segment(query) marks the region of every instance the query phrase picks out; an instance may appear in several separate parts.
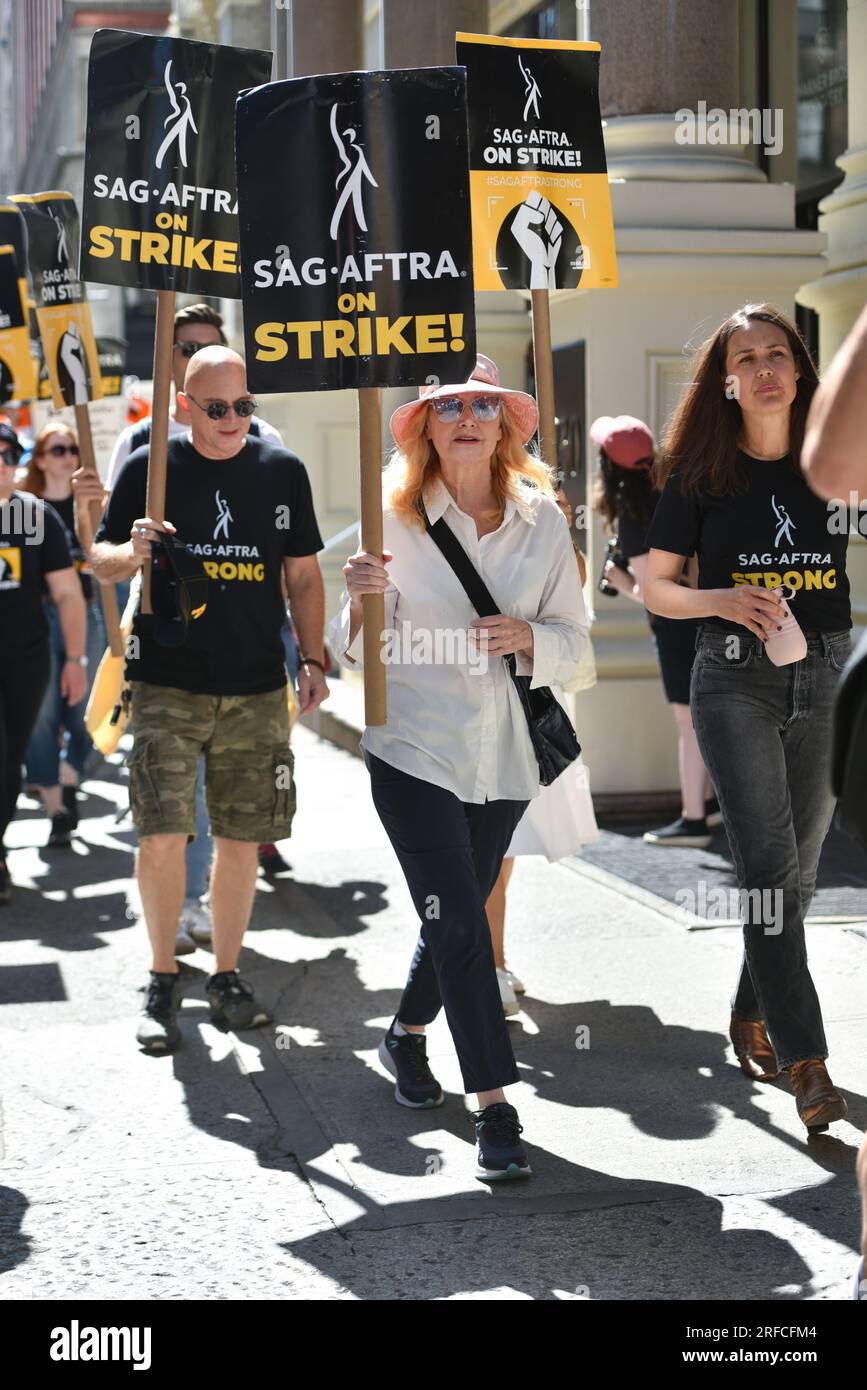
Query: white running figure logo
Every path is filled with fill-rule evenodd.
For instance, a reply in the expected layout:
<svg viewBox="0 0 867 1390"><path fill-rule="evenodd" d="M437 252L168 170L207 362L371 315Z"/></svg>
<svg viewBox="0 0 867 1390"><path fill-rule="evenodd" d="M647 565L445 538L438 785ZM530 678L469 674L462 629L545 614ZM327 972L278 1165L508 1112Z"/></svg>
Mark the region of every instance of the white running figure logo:
<svg viewBox="0 0 867 1390"><path fill-rule="evenodd" d="M62 264L69 264L69 255L66 231L66 226L62 218L57 214L51 214L51 216L56 228L58 240L56 253L58 261Z"/></svg>
<svg viewBox="0 0 867 1390"><path fill-rule="evenodd" d="M356 129L350 126L343 131L343 136L348 142L350 153L357 157L354 169L337 126L337 103L333 103L330 116L330 129L342 162L342 167L335 182L336 192L344 183L330 223L330 238L336 241L339 222L346 207L351 198L356 221L361 230L366 231L362 195L362 180L367 179L373 187L378 187L360 145L356 143Z"/></svg>
<svg viewBox="0 0 867 1390"><path fill-rule="evenodd" d="M781 544L781 540L784 536L788 545L794 545L794 540L792 533L793 523L784 506L776 503L775 496L772 496L772 506L777 522L779 523L773 546L777 547Z"/></svg>
<svg viewBox="0 0 867 1390"><path fill-rule="evenodd" d="M186 94L187 90L186 83L180 82L173 89L170 70L173 62L169 58L164 75L165 86L172 105L172 113L165 119L164 124L168 129L155 159L155 168L161 168L163 157L176 139L181 162L187 168L186 136L189 127L196 135L198 132L193 118L190 100Z"/></svg>
<svg viewBox="0 0 867 1390"><path fill-rule="evenodd" d="M525 83L526 98L523 114L523 120L527 120L531 111L536 120L540 119L539 105L540 89L529 68L525 67L519 53L518 57L519 67Z"/></svg>
<svg viewBox="0 0 867 1390"><path fill-rule="evenodd" d="M228 540L228 528L229 524L233 519L227 500L221 497L219 490L215 491L215 497L218 513L217 524L213 533L213 539L217 540L220 535L221 531L224 538Z"/></svg>
<svg viewBox="0 0 867 1390"><path fill-rule="evenodd" d="M65 331L60 339L58 347L58 368L61 364L68 373L71 385L73 398L69 405L85 405L88 401L86 359L77 324L71 319Z"/></svg>

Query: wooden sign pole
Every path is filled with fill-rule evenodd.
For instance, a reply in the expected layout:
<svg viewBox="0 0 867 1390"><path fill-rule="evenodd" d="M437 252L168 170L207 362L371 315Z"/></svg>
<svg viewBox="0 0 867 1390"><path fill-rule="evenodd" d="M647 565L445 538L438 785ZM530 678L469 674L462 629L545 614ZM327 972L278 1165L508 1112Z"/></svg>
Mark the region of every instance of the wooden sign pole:
<svg viewBox="0 0 867 1390"><path fill-rule="evenodd" d="M361 545L365 552L381 557L383 550L381 418L381 397L379 388L360 388L358 392L361 487ZM363 638L365 723L370 726L380 726L386 724L386 673L382 658L382 633L384 626L384 595L368 594L363 597Z"/></svg>
<svg viewBox="0 0 867 1390"><path fill-rule="evenodd" d="M172 355L174 339L175 291L157 291L151 425L147 479L146 514L152 521L160 523L164 521ZM141 613L152 614L150 598L151 561L144 562Z"/></svg>
<svg viewBox="0 0 867 1390"><path fill-rule="evenodd" d="M534 362L536 395L539 411L539 435L540 449L544 462L556 472L559 467L557 441L549 297L548 289L531 290Z"/></svg>
<svg viewBox="0 0 867 1390"><path fill-rule="evenodd" d="M115 584L101 586L101 600L108 644L112 655L118 657L123 656L123 646L120 631L120 621ZM75 420L79 443L81 467L89 472L97 473L88 404L74 405ZM101 521L103 509L97 499L92 499L89 511L90 535L79 537L86 553L93 543L93 537Z"/></svg>

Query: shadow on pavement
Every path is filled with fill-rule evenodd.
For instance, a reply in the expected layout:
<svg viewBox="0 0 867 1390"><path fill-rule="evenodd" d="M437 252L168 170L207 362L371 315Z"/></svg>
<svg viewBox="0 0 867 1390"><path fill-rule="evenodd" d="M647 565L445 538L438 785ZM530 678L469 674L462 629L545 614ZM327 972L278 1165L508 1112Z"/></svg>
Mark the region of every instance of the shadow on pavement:
<svg viewBox="0 0 867 1390"><path fill-rule="evenodd" d="M429 1299L506 1287L534 1300L570 1296L583 1261L605 1270L613 1291L592 1297L736 1297L738 1269L767 1272L767 1283L747 1297L792 1298L807 1286L811 1274L794 1248L778 1235L760 1230L722 1230L722 1202L688 1185L618 1177L528 1143L533 1182L467 1189L461 1173L461 1190L420 1199L378 1201L354 1176L369 1189L371 1170L393 1178L416 1178L432 1173L455 1146L442 1138L462 1140L470 1173L472 1130L461 1095L448 1094L442 1108L411 1112L393 1104L393 1083L356 1054L371 1054L400 997L400 989L365 990L353 962L341 948L319 961L279 965L246 947L241 968L279 1024L301 1031L308 1043L276 1051L272 1027L240 1035L259 1055L262 1075L251 1069L248 1111L226 1115L214 1098L223 1069L237 1066L231 1055L214 1065L201 1038L192 1037L186 1021L205 1018L204 973L188 969L183 1045L170 1063L184 1088L191 1122L214 1135L253 1150L263 1168L303 1172L335 1222L336 1231L280 1244L363 1299L414 1297L411 1281L395 1296L395 1278L361 1253L381 1243L386 1261L425 1259L422 1297ZM546 1100L577 1109L617 1108L646 1134L672 1141L704 1138L716 1127L720 1106L799 1150L804 1146L752 1102L759 1089L726 1059L727 1040L719 1033L664 1026L647 1006L616 1006L603 999L556 1005L525 998L528 1026L511 1030L521 1078ZM838 1242L851 1207L852 1249L858 1235L852 1147L835 1139L811 1139L810 1156L832 1175L827 1183L780 1198L777 1208ZM533 1222L553 1222L562 1234L532 1258ZM643 1271L631 1268L633 1227L640 1231ZM590 1049L575 1049L577 1026L589 1027ZM616 1261L627 1261L629 1280L619 1284Z"/></svg>
<svg viewBox="0 0 867 1390"><path fill-rule="evenodd" d="M7 1273L29 1258L31 1251L31 1241L22 1231L23 1221L30 1205L23 1193L10 1187L0 1186L0 1273Z"/></svg>

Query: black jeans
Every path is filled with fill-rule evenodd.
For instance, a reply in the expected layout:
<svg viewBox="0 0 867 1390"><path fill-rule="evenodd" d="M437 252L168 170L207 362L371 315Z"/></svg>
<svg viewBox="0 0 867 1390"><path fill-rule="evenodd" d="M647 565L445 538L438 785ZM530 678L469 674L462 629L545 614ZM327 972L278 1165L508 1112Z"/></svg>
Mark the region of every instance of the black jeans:
<svg viewBox="0 0 867 1390"><path fill-rule="evenodd" d="M443 1006L460 1064L465 1092L496 1090L519 1080L500 996L485 904L497 878L506 848L528 802L503 800L466 804L451 792L403 772L366 752L374 804L400 863L420 921L420 934L397 1016L402 1023L421 1026L431 1023Z"/></svg>
<svg viewBox="0 0 867 1390"><path fill-rule="evenodd" d="M803 660L778 669L768 658L758 637L739 637L706 627L699 634L691 688L691 710L699 746L717 793L741 890L756 891L749 906L774 905L772 913L748 911L744 925L745 952L732 1010L744 1020L764 1020L781 1068L803 1059L828 1057L821 1008L808 966L804 922L814 892L820 852L833 816L834 799L830 784L832 713L836 686L851 647L848 631L808 636L808 654Z"/></svg>
<svg viewBox="0 0 867 1390"><path fill-rule="evenodd" d="M51 664L47 634L45 638L24 651L6 650L0 663L0 858L3 851L3 839L7 826L12 820L21 786L21 769L30 735L40 710L49 679Z"/></svg>

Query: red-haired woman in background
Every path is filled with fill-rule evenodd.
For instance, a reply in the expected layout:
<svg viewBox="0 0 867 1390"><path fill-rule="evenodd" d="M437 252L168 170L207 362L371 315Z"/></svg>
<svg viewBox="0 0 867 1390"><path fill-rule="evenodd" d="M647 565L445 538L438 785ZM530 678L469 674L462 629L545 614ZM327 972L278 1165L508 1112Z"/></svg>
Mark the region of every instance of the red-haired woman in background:
<svg viewBox="0 0 867 1390"><path fill-rule="evenodd" d="M86 696L72 705L61 690L61 677L68 657L55 603L48 591L44 596L44 611L48 626L52 672L26 752L27 782L39 791L51 822L48 844L51 848L67 846L78 823L77 788L84 774L85 762L93 747L85 722ZM84 652L75 656L85 669L88 689L105 646L105 633L101 610L93 581L82 569L84 557L76 536L72 476L79 466L79 450L76 432L61 421L48 422L37 436L21 488L44 500L58 514L68 533L69 546L87 608L87 634Z"/></svg>

